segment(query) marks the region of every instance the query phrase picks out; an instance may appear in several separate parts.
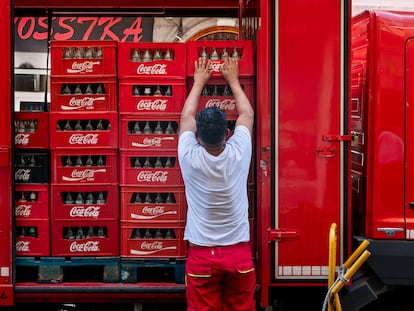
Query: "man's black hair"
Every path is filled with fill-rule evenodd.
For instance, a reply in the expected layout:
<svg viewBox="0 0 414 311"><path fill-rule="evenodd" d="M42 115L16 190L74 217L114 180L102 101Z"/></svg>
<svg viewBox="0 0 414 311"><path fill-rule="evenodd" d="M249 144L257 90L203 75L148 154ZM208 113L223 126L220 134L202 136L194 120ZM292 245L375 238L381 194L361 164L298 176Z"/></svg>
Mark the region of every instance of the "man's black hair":
<svg viewBox="0 0 414 311"><path fill-rule="evenodd" d="M220 109L214 106L206 108L198 112L196 119L196 126L198 135L201 140L205 143L211 146L216 146L220 144L223 140L226 134L227 125L227 121L225 113Z"/></svg>

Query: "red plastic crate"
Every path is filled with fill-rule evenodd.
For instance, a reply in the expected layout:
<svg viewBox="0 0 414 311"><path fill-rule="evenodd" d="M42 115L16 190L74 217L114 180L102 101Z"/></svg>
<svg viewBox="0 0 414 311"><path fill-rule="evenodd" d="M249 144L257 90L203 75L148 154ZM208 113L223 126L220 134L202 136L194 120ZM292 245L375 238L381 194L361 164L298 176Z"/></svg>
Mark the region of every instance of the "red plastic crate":
<svg viewBox="0 0 414 311"><path fill-rule="evenodd" d="M75 112L114 111L118 111L117 88L117 79L111 77L107 78L103 77L97 78L56 78L52 77L51 82L51 101L50 110L54 112L62 112L71 111Z"/></svg>
<svg viewBox="0 0 414 311"><path fill-rule="evenodd" d="M16 184L15 189L15 215L16 219L49 219L49 185L44 185L28 184L26 185Z"/></svg>
<svg viewBox="0 0 414 311"><path fill-rule="evenodd" d="M52 222L51 253L52 256L65 256L69 257L84 256L97 256L119 256L119 219L114 220L55 220ZM89 228L92 228L94 236L88 236ZM81 227L83 234L82 236L78 236L78 231ZM99 236L100 229L105 236ZM68 233L70 227L72 234Z"/></svg>
<svg viewBox="0 0 414 311"><path fill-rule="evenodd" d="M185 198L184 187L121 187L120 197L121 195L121 220L133 223L138 222L154 222L158 223L163 222L181 222L186 220L186 202Z"/></svg>
<svg viewBox="0 0 414 311"><path fill-rule="evenodd" d="M253 42L252 40L204 40L202 41L191 41L187 42L187 52L188 56L187 75L192 76L194 73L194 62L203 56L203 48L205 52L204 56L208 59L210 59L213 71L212 73L212 77L221 76L221 68L224 61L222 57L225 48L229 57L236 57L233 54L236 48L239 59L239 70L240 76L254 76L254 65ZM215 49L216 50L218 59L212 58Z"/></svg>
<svg viewBox="0 0 414 311"><path fill-rule="evenodd" d="M77 220L81 221L88 220L98 220L119 219L119 189L118 184L88 185L83 184L71 185L61 185L51 184L51 195L50 212L52 220Z"/></svg>
<svg viewBox="0 0 414 311"><path fill-rule="evenodd" d="M129 186L179 186L183 185L183 182L177 156L176 152L158 152L155 154L142 153L134 151L124 151L120 150L120 185ZM158 157L161 162L160 168L154 166L156 162ZM149 167L144 167L147 160L150 162Z"/></svg>
<svg viewBox="0 0 414 311"><path fill-rule="evenodd" d="M117 72L116 68L117 42L115 41L50 41L51 53L51 76L79 77L94 76L98 77L107 76L116 76Z"/></svg>
<svg viewBox="0 0 414 311"><path fill-rule="evenodd" d="M98 148L107 148L114 149L118 148L118 112L94 112L88 113L76 112L50 112L50 149L56 149L63 148L70 149L85 148L89 149ZM88 126L90 120L91 129L88 129L89 125ZM81 129L77 129L78 124L80 125ZM67 130L65 128L69 126Z"/></svg>
<svg viewBox="0 0 414 311"><path fill-rule="evenodd" d="M118 158L118 151L113 149L84 149L76 150L70 149L66 150L60 149L51 151L51 179L52 183L63 184L79 184L118 183L118 167L119 163Z"/></svg>
<svg viewBox="0 0 414 311"><path fill-rule="evenodd" d="M236 107L236 103L231 91L230 87L227 86L227 82L222 78L211 78L206 85L205 89L200 97L198 108L197 112L208 107L216 106L224 111L228 117L235 118L238 114ZM242 87L253 108L255 106L254 93L254 81L250 78L240 78L240 83ZM190 91L193 84L193 80L189 80L188 92Z"/></svg>
<svg viewBox="0 0 414 311"><path fill-rule="evenodd" d="M50 219L16 219L16 256L50 256Z"/></svg>
<svg viewBox="0 0 414 311"><path fill-rule="evenodd" d="M168 42L144 43L120 42L118 45L118 76L121 78L150 78L185 77L187 60L186 51L187 51L185 43L175 42L174 43ZM160 59L154 59L157 50L159 50L161 54ZM166 59L167 51L168 49L172 58L173 59ZM148 54L146 55L146 50L148 50ZM150 57L145 60L146 56Z"/></svg>
<svg viewBox="0 0 414 311"><path fill-rule="evenodd" d="M154 113L158 114L163 113L180 113L185 100L186 92L186 79L181 79L167 80L151 79L139 80L135 79L131 80L120 80L119 85L119 110L121 114L140 113Z"/></svg>
<svg viewBox="0 0 414 311"><path fill-rule="evenodd" d="M37 149L49 149L49 112L15 112L15 121L14 119L15 131L14 144L16 148Z"/></svg>
<svg viewBox="0 0 414 311"><path fill-rule="evenodd" d="M171 224L165 223L162 224L152 223L132 224L129 222L121 222L121 248L120 255L121 257L138 258L171 258L186 257L186 243L183 239L184 231L184 224L172 223ZM155 236L159 228L162 236L163 237L156 238ZM145 234L148 229L152 237L150 238L145 238ZM168 230L173 235L169 238L166 238ZM137 228L140 232L140 237L136 236Z"/></svg>
<svg viewBox="0 0 414 311"><path fill-rule="evenodd" d="M119 146L121 150L138 150L142 151L169 150L176 150L178 145L178 133L179 115L165 114L159 114L156 116L142 114L138 116L122 116L120 122L120 131Z"/></svg>

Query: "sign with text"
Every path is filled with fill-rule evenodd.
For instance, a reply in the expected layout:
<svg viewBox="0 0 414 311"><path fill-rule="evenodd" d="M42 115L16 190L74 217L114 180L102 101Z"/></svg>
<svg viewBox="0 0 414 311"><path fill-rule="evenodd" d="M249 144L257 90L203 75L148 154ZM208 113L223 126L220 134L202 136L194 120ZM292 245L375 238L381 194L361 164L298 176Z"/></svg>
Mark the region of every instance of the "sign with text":
<svg viewBox="0 0 414 311"><path fill-rule="evenodd" d="M50 17L15 17L14 21L15 45L15 51L40 52L47 52L47 44L48 40L113 40L121 42L152 42L153 34L153 17L134 17L130 16L126 17L95 16L87 17L67 17L57 16L49 18Z"/></svg>

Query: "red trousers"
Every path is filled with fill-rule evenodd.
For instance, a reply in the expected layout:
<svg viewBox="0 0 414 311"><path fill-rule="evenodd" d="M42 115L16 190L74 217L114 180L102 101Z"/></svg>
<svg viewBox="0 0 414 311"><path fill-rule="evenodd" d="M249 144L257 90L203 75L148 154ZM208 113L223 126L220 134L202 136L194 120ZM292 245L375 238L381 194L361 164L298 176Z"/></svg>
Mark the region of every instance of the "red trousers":
<svg viewBox="0 0 414 311"><path fill-rule="evenodd" d="M256 275L250 243L240 243L232 246L202 247L196 246L190 246L188 252L188 257L186 263L186 289L187 311L252 311L256 310L256 304L254 296L256 285Z"/></svg>

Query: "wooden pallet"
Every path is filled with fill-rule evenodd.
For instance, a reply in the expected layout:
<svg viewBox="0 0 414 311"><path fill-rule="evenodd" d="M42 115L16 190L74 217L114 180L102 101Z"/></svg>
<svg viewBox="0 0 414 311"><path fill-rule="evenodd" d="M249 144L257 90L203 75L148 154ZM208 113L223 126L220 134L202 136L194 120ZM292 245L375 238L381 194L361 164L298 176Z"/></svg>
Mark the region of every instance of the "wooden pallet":
<svg viewBox="0 0 414 311"><path fill-rule="evenodd" d="M120 261L119 257L16 257L16 277L17 281L27 282L50 283L75 282L81 281L100 282L110 283L115 282L119 282L120 278Z"/></svg>
<svg viewBox="0 0 414 311"><path fill-rule="evenodd" d="M121 282L128 283L151 282L163 282L161 283L169 282L179 284L184 284L185 266L185 259L125 259L121 258L120 264Z"/></svg>

